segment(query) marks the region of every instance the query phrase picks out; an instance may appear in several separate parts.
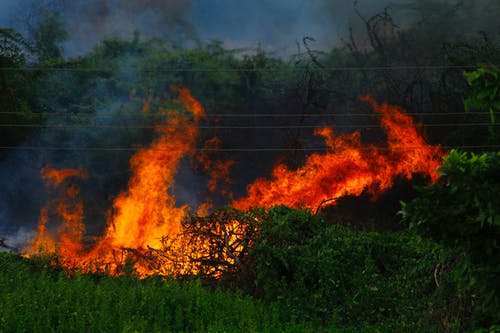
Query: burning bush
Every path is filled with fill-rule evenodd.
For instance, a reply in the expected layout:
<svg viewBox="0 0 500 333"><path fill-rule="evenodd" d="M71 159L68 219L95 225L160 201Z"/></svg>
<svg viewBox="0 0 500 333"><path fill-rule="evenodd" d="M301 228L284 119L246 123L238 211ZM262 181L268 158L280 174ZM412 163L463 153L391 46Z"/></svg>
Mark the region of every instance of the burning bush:
<svg viewBox="0 0 500 333"><path fill-rule="evenodd" d="M350 326L377 324L395 328L403 321L408 328L418 328L435 325L434 316L442 310L436 299L432 296L436 288L433 272L440 255L446 255L434 244L406 231L390 233L381 233L353 230L312 214L310 210L278 206L267 209L258 209L246 212L230 208L218 210L205 217L189 216L182 223L184 230L174 237L162 238L162 247L141 252L131 249L127 250L128 258L166 278L173 276L179 279L191 281L194 275L210 286L242 291L270 304L278 304L282 318L292 321L297 318L318 323L334 323Z"/></svg>
<svg viewBox="0 0 500 333"><path fill-rule="evenodd" d="M421 134L417 123L400 108L386 104L379 104L371 97L362 97L376 112L386 140L380 145L362 143L360 131L337 135L331 127L318 128L314 133L322 138L326 146L323 153L316 152L309 155L302 166L294 169L282 163L275 166L271 178L260 178L248 185L248 195L233 200L226 186L232 161L220 161L202 153L217 149L221 143L216 139L209 140L200 155L197 146L200 138L199 123L206 118L203 106L185 88L173 87L175 110L161 107L159 111L165 118L164 124L156 126L157 137L148 146L140 149L130 157L131 174L127 188L115 196L107 217L104 233L90 246L83 244L85 208L82 202L77 202L79 189L71 184L70 178L82 178L83 170L43 168L41 174L52 187L56 198L49 202L48 207L55 206L50 202L57 202L57 218L47 213L47 208L42 208L38 234L28 254L32 255L42 247L47 252L58 255L68 268L89 271L104 270L113 275L132 271L142 278L154 274L180 276L199 275L205 278L216 278L242 272L245 258L254 241L256 225L265 220L275 220L272 211L264 213L258 210L245 213L234 210L220 210L206 217L189 216L190 211L205 211L214 202L211 197L197 207L178 204L173 190L176 176L184 159L196 160L208 177L208 189L212 196L216 190L222 190L222 195L231 199L231 207L244 210L260 207L266 209L278 205L299 208L315 209L325 203L335 204L335 199L348 195L358 196L364 193L374 198L391 188L398 178L410 180L417 174L422 174L433 182L437 177L436 168L440 165L442 153L440 147L427 144Z"/></svg>
<svg viewBox="0 0 500 333"><path fill-rule="evenodd" d="M185 219L182 223L183 228L181 232L173 237L162 237L162 247L158 249L150 248L151 260L151 265L156 273L162 275L172 275L180 277L193 275L197 275L204 279L222 278L226 280L235 275L240 274L247 269L249 253L253 247L258 234L259 225L266 215L264 210L255 210L244 212L230 208L220 209L205 217L191 216Z"/></svg>

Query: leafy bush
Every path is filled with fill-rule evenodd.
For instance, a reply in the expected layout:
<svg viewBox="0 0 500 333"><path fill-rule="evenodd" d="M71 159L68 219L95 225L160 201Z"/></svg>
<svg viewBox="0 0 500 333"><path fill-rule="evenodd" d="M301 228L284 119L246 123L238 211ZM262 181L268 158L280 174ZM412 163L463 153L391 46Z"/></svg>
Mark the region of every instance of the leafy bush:
<svg viewBox="0 0 500 333"><path fill-rule="evenodd" d="M439 181L433 185L419 188L420 197L403 206L403 215L413 229L451 248L458 248L461 253L457 264L452 271L451 279L457 284L459 291L469 292L473 306L475 326L486 326L500 321L500 286L498 282L500 270L500 246L498 242L500 235L500 153L491 153L477 154L452 151L444 160L443 165L439 170L441 174Z"/></svg>
<svg viewBox="0 0 500 333"><path fill-rule="evenodd" d="M472 105L482 110L487 110L490 115L490 119L491 123L495 123L495 112L500 111L500 69L496 66L492 64L486 65L481 63L476 70L464 73L468 83L471 87L471 91L469 96L465 101L464 106L466 111L469 111Z"/></svg>
<svg viewBox="0 0 500 333"><path fill-rule="evenodd" d="M355 231L339 225L332 225L318 216L311 215L308 211L290 209L282 206L270 209L268 218L262 223L260 234L250 255L255 266L255 285L250 287L253 294L269 302L277 301L282 305L282 310L292 318L301 316L320 323L333 322L344 326L387 325L384 329L421 329L429 325L433 325L431 316L427 315L430 298L435 288L432 272L438 259L439 249L433 244L407 232L382 233Z"/></svg>

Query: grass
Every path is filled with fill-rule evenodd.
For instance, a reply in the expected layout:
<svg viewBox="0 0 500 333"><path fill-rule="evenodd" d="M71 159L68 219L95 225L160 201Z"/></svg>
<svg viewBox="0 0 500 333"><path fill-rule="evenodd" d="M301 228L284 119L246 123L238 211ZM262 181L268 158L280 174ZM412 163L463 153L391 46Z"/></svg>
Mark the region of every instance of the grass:
<svg viewBox="0 0 500 333"><path fill-rule="evenodd" d="M60 270L38 264L11 254L0 253L0 332L206 332L309 332L318 331L311 324L294 321L282 322L276 306L265 304L239 293L205 289L198 281L185 282L173 281L166 282L153 278L142 280L129 276L115 277L83 275L79 274L70 278Z"/></svg>

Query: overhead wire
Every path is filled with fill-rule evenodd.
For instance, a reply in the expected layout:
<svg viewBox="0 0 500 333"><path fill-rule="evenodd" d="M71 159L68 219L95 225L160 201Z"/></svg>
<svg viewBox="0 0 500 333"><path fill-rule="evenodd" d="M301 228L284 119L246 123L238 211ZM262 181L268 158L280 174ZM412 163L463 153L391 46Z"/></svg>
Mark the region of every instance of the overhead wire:
<svg viewBox="0 0 500 333"><path fill-rule="evenodd" d="M348 149L363 151L371 151L375 150L386 151L391 150L402 151L411 150L428 149L430 146L420 146L392 147L365 146L367 147L345 148L317 147L289 148L291 147L262 147L258 148L254 147L250 148L195 148L194 151L199 152L275 152L298 151L314 152L319 151L340 151ZM87 147L83 146L77 146L73 147L65 146L0 146L0 150L33 150L41 151L45 150L50 151L136 151L146 149L153 151L176 151L178 150L153 148L145 146L135 147L105 147L91 146ZM496 149L500 148L500 145L438 145L437 147L448 150L449 149Z"/></svg>
<svg viewBox="0 0 500 333"><path fill-rule="evenodd" d="M178 129L188 128L203 129L321 129L326 127L339 128L382 128L382 125L363 125L359 124L345 125L326 124L322 125L242 125L218 125L206 126L202 125L188 126L170 126L166 125L144 126L114 125L69 125L27 124L0 124L0 128L4 127L17 128L38 128L61 129L85 129L83 128L94 129L100 128L107 129ZM484 126L499 127L500 123L434 123L430 124L418 124L425 127L461 127ZM400 127L407 128L414 127L412 125L402 126Z"/></svg>
<svg viewBox="0 0 500 333"><path fill-rule="evenodd" d="M113 69L93 68L33 67L0 67L0 71L35 71L68 72L109 72L114 70L153 73L180 72L280 72L300 70L310 70L310 67L278 68L166 68L153 69L122 67ZM444 65L402 66L355 66L315 67L314 71L363 71L396 70L468 69L478 67L474 65L464 65L460 66ZM262 118L269 117L282 118L305 117L371 117L382 116L379 114L357 114L345 113L337 114L333 113L327 114L312 113L308 114L285 114L263 113L261 114L210 114L206 116L220 118L226 117L243 118ZM90 125L73 125L61 124L57 125L41 124L19 124L8 123L0 125L4 128L32 128L67 129L90 128L137 129L152 129L159 126ZM230 125L215 125L211 126L197 125L197 129L314 129L323 128L328 125L275 125L256 126ZM48 146L0 146L0 150L20 149L25 150L113 150L136 150L145 148L127 147L70 147ZM328 147L318 148L231 148L211 149L207 148L197 149L201 151L305 151L332 150ZM109 117L133 115L140 115L136 113L125 113L105 114L53 112L33 112L28 116L52 116L59 115L70 116ZM406 113L411 116L453 116L476 115L489 115L489 112L476 112L472 113L458 112L438 112L434 113ZM500 124L482 123L429 123L420 125L427 127L497 126ZM445 149L487 149L500 147L493 145L465 145L461 146L440 146ZM378 128L382 125L333 125L329 125L334 128ZM9 112L1 111L0 114L7 115L27 115L21 112ZM417 147L406 147L403 149L421 149ZM161 114L151 114L150 116L166 116ZM165 128L175 128L177 127L159 125ZM372 146L366 149L374 149ZM382 147L375 149L386 149Z"/></svg>
<svg viewBox="0 0 500 333"><path fill-rule="evenodd" d="M204 117L237 117L235 118L246 117L250 118L255 117L365 117L384 116L379 113L299 113L295 114L291 113L284 114L276 113L230 113L224 114L218 113L216 114L208 114ZM83 117L86 116L99 118L104 117L131 116L138 116L142 117L146 116L153 117L164 117L168 115L161 113L144 113L144 111L136 112L114 112L116 113L107 112L96 114L95 113L83 112L76 113L71 111L67 112L63 112L59 111L55 112L33 112L29 113L19 112L0 111L0 114L9 115L43 116L61 116L59 115ZM406 113L404 115L415 116L449 116L472 115L489 115L489 112L424 112L420 113L416 112Z"/></svg>
<svg viewBox="0 0 500 333"><path fill-rule="evenodd" d="M111 72L114 70L139 72L150 73L185 72L282 72L300 70L311 70L311 67L302 66L290 68L284 67L278 67L272 68L268 67L254 68L224 68L220 67L216 68L157 68L153 69L129 67L107 68L88 68L54 67L6 67L0 67L0 71L16 71L69 72ZM424 70L431 69L435 70L444 69L470 69L477 68L477 65L401 65L394 66L336 66L314 67L314 71L368 71L391 70Z"/></svg>

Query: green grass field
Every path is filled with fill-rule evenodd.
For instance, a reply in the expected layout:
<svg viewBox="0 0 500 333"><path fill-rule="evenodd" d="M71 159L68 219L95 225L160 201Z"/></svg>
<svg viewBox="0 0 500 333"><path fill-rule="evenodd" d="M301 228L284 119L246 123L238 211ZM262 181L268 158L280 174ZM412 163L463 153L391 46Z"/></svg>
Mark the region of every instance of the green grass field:
<svg viewBox="0 0 500 333"><path fill-rule="evenodd" d="M263 304L239 293L215 291L202 287L199 282L166 282L155 279L140 280L129 276L117 277L77 275L71 278L54 268L46 267L11 254L0 253L0 332L205 332L311 332L316 331L312 325L305 323L283 322L275 306Z"/></svg>

